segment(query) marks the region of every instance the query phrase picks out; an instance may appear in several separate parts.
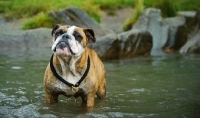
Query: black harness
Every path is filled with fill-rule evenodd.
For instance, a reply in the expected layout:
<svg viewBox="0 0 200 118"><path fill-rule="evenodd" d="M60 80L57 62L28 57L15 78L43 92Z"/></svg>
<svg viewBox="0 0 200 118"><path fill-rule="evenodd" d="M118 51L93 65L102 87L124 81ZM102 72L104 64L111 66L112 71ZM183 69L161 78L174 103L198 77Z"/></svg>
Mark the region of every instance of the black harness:
<svg viewBox="0 0 200 118"><path fill-rule="evenodd" d="M54 54L53 54L50 60L50 67L54 75L54 76L67 85L73 89L71 90L75 93L78 91L79 87L79 86L84 79L87 75L89 71L90 67L90 59L88 55L87 63L87 67L84 74L83 75L80 79L75 85L71 83L68 82L59 75L58 74L55 69L53 63L53 58Z"/></svg>

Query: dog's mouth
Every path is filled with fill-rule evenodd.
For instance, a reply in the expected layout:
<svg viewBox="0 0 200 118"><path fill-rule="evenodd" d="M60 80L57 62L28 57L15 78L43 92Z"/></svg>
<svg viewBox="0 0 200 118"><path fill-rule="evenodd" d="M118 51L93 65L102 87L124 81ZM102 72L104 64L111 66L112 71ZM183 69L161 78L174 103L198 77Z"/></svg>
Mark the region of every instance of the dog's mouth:
<svg viewBox="0 0 200 118"><path fill-rule="evenodd" d="M75 55L75 54L72 50L67 42L61 41L62 42L58 42L55 49L54 48L54 52L55 52L60 55L71 55L71 54Z"/></svg>

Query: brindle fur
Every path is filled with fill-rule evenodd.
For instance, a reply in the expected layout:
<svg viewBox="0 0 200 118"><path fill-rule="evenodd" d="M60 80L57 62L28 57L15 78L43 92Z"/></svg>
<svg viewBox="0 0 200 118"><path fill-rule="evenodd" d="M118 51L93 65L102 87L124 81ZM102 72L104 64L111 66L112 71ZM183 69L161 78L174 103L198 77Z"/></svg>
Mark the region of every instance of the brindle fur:
<svg viewBox="0 0 200 118"><path fill-rule="evenodd" d="M68 70L70 71L74 71L83 75L87 67L87 63L88 55L90 58L90 67L89 71L87 75L80 85L79 90L75 93L72 92L71 88L63 83L55 77L50 68L50 65L47 66L44 77L44 83L43 81L44 86L44 90L46 95L46 103L54 103L58 102L58 99L59 95L64 95L68 97L72 97L70 96L76 97L74 98L81 97L82 99L82 105L85 106L94 106L94 99L96 94L98 98L104 98L106 95L106 72L104 66L102 62L99 58L95 51L86 46L88 45L87 44L91 42L87 36L86 37L85 29L81 28L75 29L80 33L83 38L82 39L82 44L85 49L84 53L81 55L80 59L77 60L75 64L75 70ZM70 59L64 60L66 59L58 56L59 55L54 54L53 63L56 70L58 74L62 76L62 69L59 58L60 60L61 58L66 65L70 65L70 60L74 59L72 58L68 58ZM58 28L54 29L55 30L61 29L66 30L70 26L60 26L59 24ZM52 33L54 32L53 30Z"/></svg>

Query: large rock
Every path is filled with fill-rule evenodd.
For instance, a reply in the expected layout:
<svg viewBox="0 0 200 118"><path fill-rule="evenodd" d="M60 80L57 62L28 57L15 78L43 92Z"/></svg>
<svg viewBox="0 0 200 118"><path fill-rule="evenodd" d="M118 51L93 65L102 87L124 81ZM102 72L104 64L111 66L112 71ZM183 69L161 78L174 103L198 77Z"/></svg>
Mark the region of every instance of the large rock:
<svg viewBox="0 0 200 118"><path fill-rule="evenodd" d="M117 35L113 33L114 34L109 34L97 39L98 40L94 43L88 46L94 49L100 57L106 59L112 57L116 57L115 54L110 54L112 55L107 54L108 49L109 50L113 50L111 49L115 50L116 48L112 46L117 39L118 41Z"/></svg>
<svg viewBox="0 0 200 118"><path fill-rule="evenodd" d="M117 35L115 34L110 34L100 38L101 39L98 39L96 43L93 44L89 47L92 47L98 54L102 59L117 59L122 58L133 57L137 55L144 55L149 54L152 47L152 37L148 31L138 30L129 30L131 31L124 32Z"/></svg>
<svg viewBox="0 0 200 118"><path fill-rule="evenodd" d="M181 11L177 13L179 14L177 15L185 17L186 21L186 23L188 34L188 38L190 38L197 32L200 27L200 11Z"/></svg>
<svg viewBox="0 0 200 118"><path fill-rule="evenodd" d="M200 29L192 38L188 40L186 44L180 49L180 53L200 53Z"/></svg>
<svg viewBox="0 0 200 118"><path fill-rule="evenodd" d="M147 8L149 9L145 9L144 11L137 21L133 26L132 29L138 29L145 30L149 31L153 38L153 46L151 51L151 55L161 55L165 53L163 52L169 52L174 50L178 50L186 41L187 37L186 32L186 28L184 27L185 23L185 18L183 17L179 17L169 18L163 19L161 15L161 11L159 9L151 8Z"/></svg>
<svg viewBox="0 0 200 118"><path fill-rule="evenodd" d="M187 23L186 23L188 30L188 35L189 33L187 43L180 49L180 53L200 53L200 10L198 11L185 11L179 12L179 15L183 16L187 19Z"/></svg>
<svg viewBox="0 0 200 118"><path fill-rule="evenodd" d="M163 24L164 26L168 26L168 34L167 41L163 47L163 48L166 52L176 50L178 50L186 43L187 39L187 30L185 24L185 18L183 17L177 16L179 17L167 18L163 20Z"/></svg>
<svg viewBox="0 0 200 118"><path fill-rule="evenodd" d="M73 25L75 25L79 27L92 28L94 31L97 37L105 36L103 35L110 33L108 32L112 32L111 31L104 29L94 20L90 17L89 16L87 13L77 8L73 7L67 7L69 8L62 9L58 11L53 11L48 14L54 19L54 20L56 24Z"/></svg>
<svg viewBox="0 0 200 118"><path fill-rule="evenodd" d="M102 59L116 59L129 57L133 57L137 55L144 55L149 54L150 51L152 46L152 38L149 32L140 30L129 30L131 31L124 32L117 35L113 33L97 39L96 43L90 45L97 53ZM50 34L51 33L51 29L44 28L40 28L38 29L23 31L18 31L10 33L4 33L0 35L0 53L5 53L18 51L25 52L37 52L37 56L38 55L43 56L49 56L51 53L50 47L52 42L52 38Z"/></svg>
<svg viewBox="0 0 200 118"><path fill-rule="evenodd" d="M4 33L0 35L0 53L15 51L28 51L33 49L37 49L41 48L41 51L44 48L50 47L51 43L51 29L44 28L40 28L38 29L23 31L19 31L7 33Z"/></svg>

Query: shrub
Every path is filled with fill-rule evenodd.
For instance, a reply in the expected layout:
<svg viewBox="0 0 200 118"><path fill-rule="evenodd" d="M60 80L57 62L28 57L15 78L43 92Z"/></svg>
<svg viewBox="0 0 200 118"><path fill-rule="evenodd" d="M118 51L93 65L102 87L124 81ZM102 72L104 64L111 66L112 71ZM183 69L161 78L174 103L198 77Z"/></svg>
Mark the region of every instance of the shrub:
<svg viewBox="0 0 200 118"><path fill-rule="evenodd" d="M29 29L33 29L41 27L45 27L52 28L53 26L53 22L54 22L52 18L47 15L43 13L38 14L36 17L35 17L28 19L25 23L22 28L24 30Z"/></svg>
<svg viewBox="0 0 200 118"><path fill-rule="evenodd" d="M31 1L29 0L23 0L23 2L19 0L14 0L11 2L10 3L8 7L5 11L5 15L4 15L6 19L21 18L28 18L38 14L38 13L43 12L47 12L49 7L49 4L44 4L46 3L39 2L36 0Z"/></svg>

